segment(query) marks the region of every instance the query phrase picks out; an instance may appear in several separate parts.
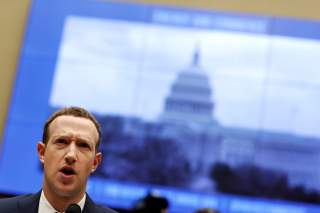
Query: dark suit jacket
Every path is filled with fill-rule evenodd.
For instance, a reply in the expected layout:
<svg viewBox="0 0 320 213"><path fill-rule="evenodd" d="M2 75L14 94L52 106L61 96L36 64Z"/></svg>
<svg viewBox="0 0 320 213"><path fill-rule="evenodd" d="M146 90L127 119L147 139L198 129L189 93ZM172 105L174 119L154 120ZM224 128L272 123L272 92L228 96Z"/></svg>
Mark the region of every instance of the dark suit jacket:
<svg viewBox="0 0 320 213"><path fill-rule="evenodd" d="M41 191L35 194L29 194L10 198L0 199L0 213L38 213L38 209L41 192ZM108 208L97 205L93 202L91 198L90 198L87 193L85 204L82 213L118 213Z"/></svg>

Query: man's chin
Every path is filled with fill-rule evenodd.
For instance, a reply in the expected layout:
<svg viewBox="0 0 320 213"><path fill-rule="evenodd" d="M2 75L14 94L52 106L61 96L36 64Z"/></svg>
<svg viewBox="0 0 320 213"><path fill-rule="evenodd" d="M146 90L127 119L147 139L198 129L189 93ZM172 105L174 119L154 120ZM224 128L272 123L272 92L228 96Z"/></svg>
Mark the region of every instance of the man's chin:
<svg viewBox="0 0 320 213"><path fill-rule="evenodd" d="M58 195L62 197L74 197L78 195L80 194L78 193L82 193L81 192L79 185L78 187L73 184L67 184L69 185L64 185L57 187L57 191L56 189Z"/></svg>

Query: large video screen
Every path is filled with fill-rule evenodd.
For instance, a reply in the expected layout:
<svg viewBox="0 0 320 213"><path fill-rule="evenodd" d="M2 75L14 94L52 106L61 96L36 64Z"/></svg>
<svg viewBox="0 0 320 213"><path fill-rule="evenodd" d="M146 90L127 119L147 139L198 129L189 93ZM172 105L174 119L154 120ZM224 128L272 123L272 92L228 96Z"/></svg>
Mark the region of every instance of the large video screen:
<svg viewBox="0 0 320 213"><path fill-rule="evenodd" d="M104 156L102 164L90 179L87 190L96 202L118 208L130 209L135 201L152 191L169 198L171 213L190 213L201 207L212 207L224 213L320 213L320 22L314 21L272 17L141 4L92 0L34 0L32 4L3 138L0 166L0 192L15 194L35 192L41 189L43 172L37 156L36 145L41 139L43 125L50 114L58 108L75 105L85 107L97 117L102 126L102 143L101 150Z"/></svg>

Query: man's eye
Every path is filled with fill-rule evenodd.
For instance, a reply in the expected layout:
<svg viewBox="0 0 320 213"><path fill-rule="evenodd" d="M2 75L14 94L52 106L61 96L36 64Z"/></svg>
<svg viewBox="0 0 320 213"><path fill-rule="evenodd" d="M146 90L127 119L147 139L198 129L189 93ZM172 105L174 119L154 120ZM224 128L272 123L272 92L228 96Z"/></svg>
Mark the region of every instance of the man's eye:
<svg viewBox="0 0 320 213"><path fill-rule="evenodd" d="M62 138L61 138L57 140L56 143L61 144L67 144L67 140Z"/></svg>
<svg viewBox="0 0 320 213"><path fill-rule="evenodd" d="M90 150L91 148L89 144L85 142L79 142L78 145L81 149L82 148Z"/></svg>
<svg viewBox="0 0 320 213"><path fill-rule="evenodd" d="M90 146L86 143L79 143L79 147L86 148L90 148Z"/></svg>

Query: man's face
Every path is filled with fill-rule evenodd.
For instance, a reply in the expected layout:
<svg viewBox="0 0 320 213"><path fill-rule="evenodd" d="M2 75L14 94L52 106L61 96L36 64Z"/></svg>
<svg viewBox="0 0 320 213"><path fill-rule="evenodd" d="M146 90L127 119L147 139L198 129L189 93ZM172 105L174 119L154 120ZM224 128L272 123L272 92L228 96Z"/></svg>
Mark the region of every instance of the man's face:
<svg viewBox="0 0 320 213"><path fill-rule="evenodd" d="M44 180L43 187L44 191L53 195L63 197L80 197L84 194L88 177L97 167L100 163L102 157L101 153L96 153L95 147L98 140L98 133L94 124L91 120L84 118L64 115L56 118L49 126L49 138L47 144L39 143L37 148L38 148L39 157L44 166Z"/></svg>

